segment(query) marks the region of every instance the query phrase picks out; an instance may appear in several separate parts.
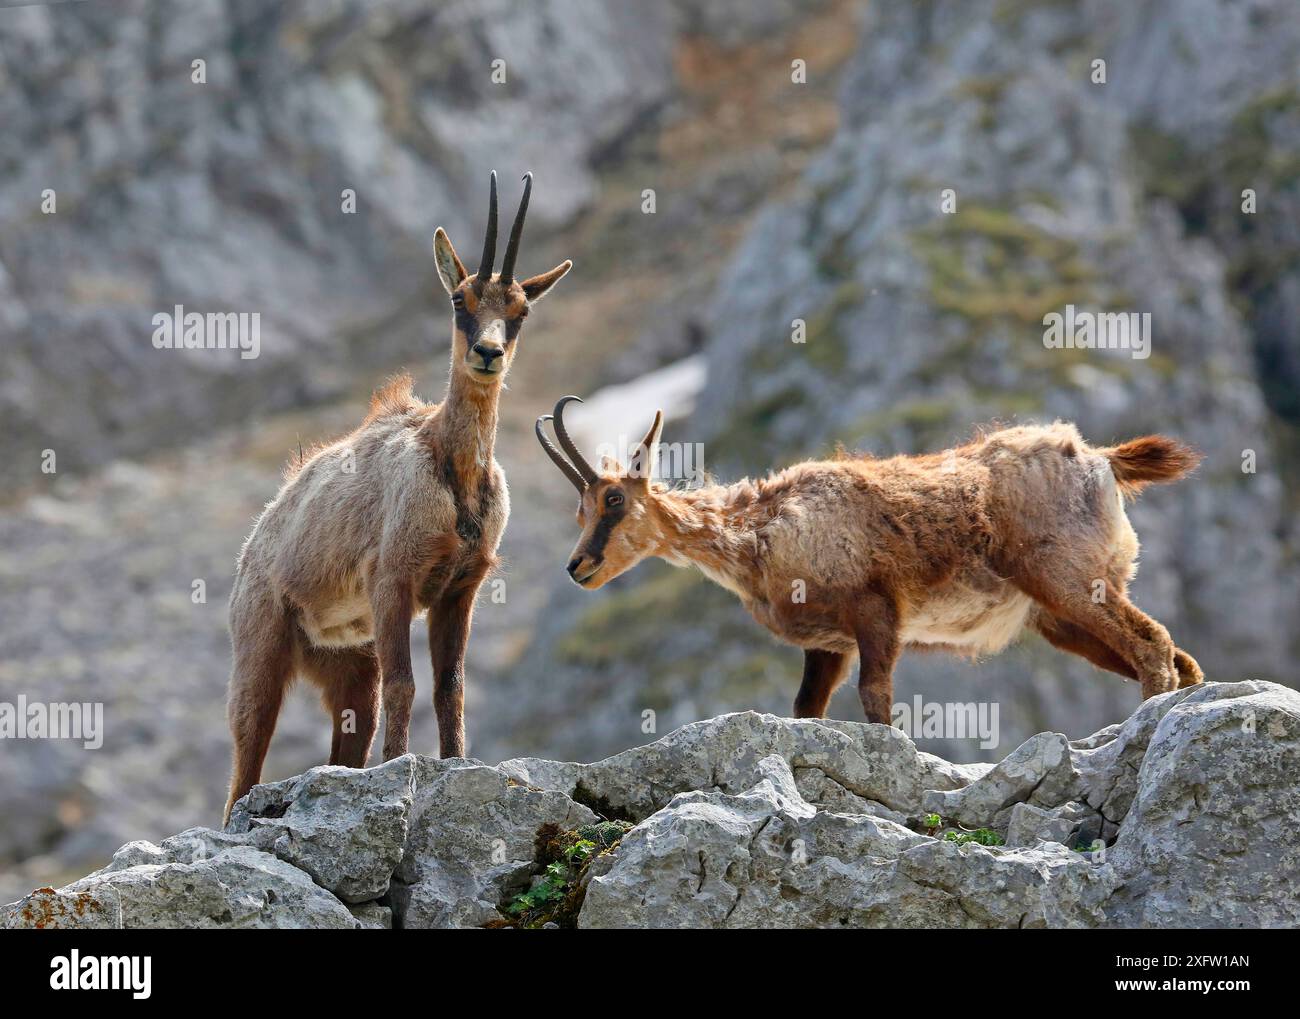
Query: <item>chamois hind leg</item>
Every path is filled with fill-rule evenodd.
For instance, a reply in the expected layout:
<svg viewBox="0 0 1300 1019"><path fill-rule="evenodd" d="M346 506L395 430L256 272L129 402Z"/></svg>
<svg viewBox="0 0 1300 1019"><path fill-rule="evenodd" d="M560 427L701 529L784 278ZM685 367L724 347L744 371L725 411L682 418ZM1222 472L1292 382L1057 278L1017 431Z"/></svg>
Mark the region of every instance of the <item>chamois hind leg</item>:
<svg viewBox="0 0 1300 1019"><path fill-rule="evenodd" d="M222 824L228 823L234 803L260 781L262 768L275 727L285 691L293 679L292 620L282 608L263 605L252 611L232 611L232 629L234 645L234 665L230 682L227 712L234 743L231 784Z"/></svg>
<svg viewBox="0 0 1300 1019"><path fill-rule="evenodd" d="M379 720L380 688L379 664L372 644L361 647L337 649L306 647L301 652L303 675L321 687L322 702L334 722L329 763L355 768L365 768Z"/></svg>
<svg viewBox="0 0 1300 1019"><path fill-rule="evenodd" d="M1079 655L1098 667L1131 679L1137 679L1137 674L1132 665L1108 645L1079 625L1052 615L1045 610L1040 609L1031 623L1032 627L1054 646L1059 649Z"/></svg>
<svg viewBox="0 0 1300 1019"><path fill-rule="evenodd" d="M892 725L893 686L893 670L901 650L898 609L892 599L875 592L869 592L855 603L851 626L858 644L860 661L859 693L864 712L869 722Z"/></svg>
<svg viewBox="0 0 1300 1019"><path fill-rule="evenodd" d="M1176 686L1180 688L1191 686L1203 682L1203 673L1199 665L1193 657L1181 648L1174 646L1174 665L1178 680ZM1123 596L1128 598L1128 584L1127 577L1121 574L1112 578L1113 582Z"/></svg>
<svg viewBox="0 0 1300 1019"><path fill-rule="evenodd" d="M805 651L803 679L793 706L794 718L823 718L830 699L834 691L844 679L847 671L848 656L842 653L811 649Z"/></svg>
<svg viewBox="0 0 1300 1019"><path fill-rule="evenodd" d="M1175 645L1174 652L1174 665L1178 678L1177 687L1182 688L1202 683L1204 677L1200 666L1192 656L1182 649ZM1128 598L1128 579L1125 571L1119 570L1110 578L1112 582L1124 597Z"/></svg>
<svg viewBox="0 0 1300 1019"><path fill-rule="evenodd" d="M1081 627L1114 651L1130 665L1141 684L1144 699L1175 689L1178 684L1178 674L1175 668L1175 646L1166 629L1129 600L1122 585L1107 579L1100 598L1093 598L1093 579L1073 575L1070 570L1047 571L1029 586L1029 591L1051 614Z"/></svg>
<svg viewBox="0 0 1300 1019"><path fill-rule="evenodd" d="M1200 684L1204 678L1202 670L1196 660L1181 648L1175 647L1174 656L1175 667L1178 674L1178 688L1182 688Z"/></svg>

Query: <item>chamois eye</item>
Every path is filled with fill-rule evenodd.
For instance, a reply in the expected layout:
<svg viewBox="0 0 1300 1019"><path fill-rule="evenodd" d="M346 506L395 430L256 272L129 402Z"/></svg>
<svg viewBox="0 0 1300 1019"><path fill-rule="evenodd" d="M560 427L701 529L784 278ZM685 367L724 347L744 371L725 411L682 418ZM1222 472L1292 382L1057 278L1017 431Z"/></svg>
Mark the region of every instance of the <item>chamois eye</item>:
<svg viewBox="0 0 1300 1019"><path fill-rule="evenodd" d="M461 292L456 292L451 295L451 301L454 307L461 310L464 306L464 296Z"/></svg>
<svg viewBox="0 0 1300 1019"><path fill-rule="evenodd" d="M518 335L521 329L526 312L507 320L506 336L508 342L512 342Z"/></svg>
<svg viewBox="0 0 1300 1019"><path fill-rule="evenodd" d="M610 508L616 507L620 505L624 502L624 498L622 494L618 492L611 492L607 494L605 502L607 507Z"/></svg>

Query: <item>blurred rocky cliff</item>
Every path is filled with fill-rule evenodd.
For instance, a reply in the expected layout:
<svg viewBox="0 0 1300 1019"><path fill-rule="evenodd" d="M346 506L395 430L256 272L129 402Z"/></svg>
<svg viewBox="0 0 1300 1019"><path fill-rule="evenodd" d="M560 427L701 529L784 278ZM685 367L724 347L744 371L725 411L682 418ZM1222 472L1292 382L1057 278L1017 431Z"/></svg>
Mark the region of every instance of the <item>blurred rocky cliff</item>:
<svg viewBox="0 0 1300 1019"><path fill-rule="evenodd" d="M1296 682L1296 444L1300 302L1300 9L1282 4L987 3L874 4L840 88L840 129L788 200L772 201L746 236L718 284L706 323L708 379L695 419L665 433L665 441L704 442L708 467L726 479L844 446L882 454L944 448L986 421L1072 419L1098 445L1157 430L1191 441L1207 454L1199 474L1175 487L1150 491L1130 510L1144 550L1134 597L1218 676ZM530 752L600 754L616 747L607 732L636 725L647 708L669 727L729 705L788 712L801 656L766 639L729 595L684 572L651 566L599 597L567 592L525 663L551 697L517 704L499 750L527 742ZM1078 736L1125 713L1136 695L1133 688L1033 639L978 667L939 655L905 656L895 683L898 699L999 702L1004 740L1060 725ZM1150 357L1123 350L1046 349L1043 317L1068 305L1102 311L1151 312ZM832 705L833 717L861 717L851 682ZM931 747L959 760L981 755L971 740ZM1256 193L1258 212L1242 213L1243 190ZM1105 60L1105 84L1092 81L1097 58ZM804 344L791 342L796 320L806 324ZM945 188L955 197L956 213L942 213Z"/></svg>
<svg viewBox="0 0 1300 1019"><path fill-rule="evenodd" d="M4 457L6 477L19 476L37 449L58 446L68 468L209 433L243 414L288 408L342 394L359 368L382 369L420 349L443 323L431 319L429 239L440 223L471 252L480 245L487 167L499 169L507 188L528 168L539 177L531 234L571 218L594 197L593 160L670 96L674 10L656 5L563 4L201 2L179 10L139 1L7 11L0 46L6 184L0 202L0 287L7 363L0 418L15 455ZM179 305L196 312L260 312L263 353L255 366L207 351L158 353L148 342L153 313ZM57 213L43 217L38 201L45 188L55 191ZM492 60L506 59L503 83L491 80ZM355 192L356 214L343 214L345 188Z"/></svg>
<svg viewBox="0 0 1300 1019"><path fill-rule="evenodd" d="M299 445L351 429L386 373L409 366L424 397L438 399L445 380L450 318L431 260L432 230L442 223L471 263L482 242L488 170L500 173L504 204L513 207L520 174L532 169L536 182L520 268L532 272L570 256L579 268L530 320L506 399L497 450L520 508L504 545L508 600L483 606L476 621L469 712L488 677L505 683L561 568L572 493L536 448L531 421L563 391L596 387L699 351L701 317L713 279L754 211L794 180L835 129L834 75L853 49L856 13L849 2L548 2L198 2L179 7L115 0L0 10L0 479L0 700L97 701L106 704L103 748L42 739L1 744L0 886L17 893L95 863L125 838L207 820L219 810L229 750L223 707L230 654L224 613L235 557L256 513L278 488L280 467ZM233 350L155 350L152 317L180 305L189 311L261 314L260 357L244 360ZM287 704L266 769L268 779L296 773L320 761L323 715L307 696ZM437 745L429 697L419 698L411 746ZM811 64L807 85L791 89L790 62L797 57ZM659 196L654 215L641 211L647 188ZM415 655L427 688L427 649Z"/></svg>
<svg viewBox="0 0 1300 1019"><path fill-rule="evenodd" d="M1200 445L1208 459L1192 480L1145 494L1131 512L1145 550L1134 595L1219 679L1259 678L1294 685L1300 288L1300 9L1286 3L952 2L889 4L754 2L197 2L180 8L128 1L0 10L0 478L0 699L102 700L109 732L98 752L49 741L1 745L0 902L102 864L121 842L215 822L225 791L226 600L237 547L295 445L351 428L366 390L404 364L435 399L444 378L448 321L428 246L439 223L470 259L480 243L487 170L498 169L507 206L524 169L537 174L522 268L575 258L575 270L530 319L504 404L499 451L516 505L505 542L507 603L480 605L471 642L468 726L474 757L595 759L697 719L745 708L788 713L801 663L700 575L649 563L596 595L574 589L561 570L574 537L572 490L537 452L530 423L564 392L588 393L703 351L709 371L693 417L670 422L666 440L704 443L706 466L724 480L846 445L880 454L942 447L986 421L1073 418L1094 443L1160 430ZM999 703L1001 750L984 754L968 741L919 741L953 760L996 759L1040 729L1082 736L1130 714L1137 689L1030 640L985 664L912 656L898 670L897 696ZM196 311L261 312L261 356L153 349L151 316L179 304ZM1044 348L1042 316L1064 307L1152 313L1152 355ZM324 761L328 737L321 710L298 694L282 718L265 777L282 778ZM435 747L426 653L417 650L420 691L411 748ZM861 719L851 683L832 704L833 718ZM44 449L57 451L59 474L40 473ZM1242 214L1242 190L1256 192L1257 212Z"/></svg>

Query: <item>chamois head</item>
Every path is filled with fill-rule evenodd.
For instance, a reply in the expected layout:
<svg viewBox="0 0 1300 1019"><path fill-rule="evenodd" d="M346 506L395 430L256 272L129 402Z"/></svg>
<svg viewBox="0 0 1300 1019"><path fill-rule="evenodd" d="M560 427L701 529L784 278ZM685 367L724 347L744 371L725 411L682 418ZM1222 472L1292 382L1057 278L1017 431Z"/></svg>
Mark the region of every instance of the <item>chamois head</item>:
<svg viewBox="0 0 1300 1019"><path fill-rule="evenodd" d="M569 259L545 273L519 281L513 275L531 190L532 173L524 174L524 190L509 238L500 274L493 274L497 235L497 191L495 171L491 173L489 214L482 254L475 274L469 276L442 226L435 232L434 251L439 277L451 299L454 314L453 369L480 383L493 386L503 379L512 360L519 331L531 305L537 301L573 266Z"/></svg>
<svg viewBox="0 0 1300 1019"><path fill-rule="evenodd" d="M657 504L664 485L652 483L653 464L663 422L662 410L656 414L654 423L632 455L630 468L606 457L599 473L582 457L563 424L563 408L569 401L582 401L576 396L565 396L556 404L553 414L539 417L534 428L543 448L581 495L576 518L582 531L566 568L576 584L592 591L664 548L662 514ZM543 422L553 420L559 449L544 435Z"/></svg>

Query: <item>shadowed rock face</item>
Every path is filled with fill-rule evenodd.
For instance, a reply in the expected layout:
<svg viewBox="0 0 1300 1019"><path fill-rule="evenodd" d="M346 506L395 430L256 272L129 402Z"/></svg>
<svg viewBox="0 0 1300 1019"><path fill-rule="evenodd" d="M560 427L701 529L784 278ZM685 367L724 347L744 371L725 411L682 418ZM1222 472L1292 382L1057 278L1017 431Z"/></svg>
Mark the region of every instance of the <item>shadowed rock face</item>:
<svg viewBox="0 0 1300 1019"><path fill-rule="evenodd" d="M407 755L365 772L326 766L252 791L238 806L227 831L192 829L156 845L139 841L121 847L108 867L59 889L42 889L0 910L4 927L468 927L499 924L510 899L540 879L539 853L547 832L574 830L605 815L636 822L615 846L598 854L581 875L576 924L581 927L1271 927L1300 924L1300 846L1293 837L1300 813L1300 694L1272 683L1202 685L1153 698L1127 720L1080 741L1040 733L996 766L958 766L918 751L907 737L887 726L784 719L750 712L708 719L593 765L518 758L495 767ZM989 827L1011 843L989 847L934 836L957 828Z"/></svg>

